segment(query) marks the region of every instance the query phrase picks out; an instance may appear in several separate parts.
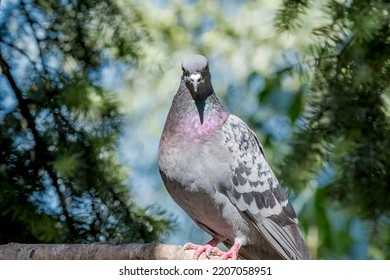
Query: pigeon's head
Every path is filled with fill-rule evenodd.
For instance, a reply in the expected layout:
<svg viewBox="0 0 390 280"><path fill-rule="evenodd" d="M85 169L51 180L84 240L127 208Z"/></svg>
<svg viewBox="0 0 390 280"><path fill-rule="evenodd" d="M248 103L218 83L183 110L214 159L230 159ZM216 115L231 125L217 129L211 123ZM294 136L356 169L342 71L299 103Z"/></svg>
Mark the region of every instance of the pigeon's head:
<svg viewBox="0 0 390 280"><path fill-rule="evenodd" d="M200 55L191 55L184 59L182 63L182 69L183 73L182 75L182 79L194 98L205 97L212 93L211 77L209 69L208 61L204 56Z"/></svg>

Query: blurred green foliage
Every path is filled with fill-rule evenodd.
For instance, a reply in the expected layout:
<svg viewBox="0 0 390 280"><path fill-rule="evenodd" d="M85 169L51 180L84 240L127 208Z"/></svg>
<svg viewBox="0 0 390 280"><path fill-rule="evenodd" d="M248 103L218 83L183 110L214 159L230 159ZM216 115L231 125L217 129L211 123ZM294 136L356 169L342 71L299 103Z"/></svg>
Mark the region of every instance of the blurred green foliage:
<svg viewBox="0 0 390 280"><path fill-rule="evenodd" d="M285 161L284 179L286 184L299 191L305 186L322 170L327 166L332 166L334 173L332 180L321 189L324 208L336 207L343 210L347 218L347 225L357 218L363 219L370 229L364 232L370 248L369 257L390 258L390 246L389 242L390 230L389 224L390 214L390 129L389 91L390 81L389 77L390 49L390 4L381 1L353 2L325 1L321 7L330 20L327 24L315 26L312 31L319 41L310 45L311 51L307 54L313 58L311 89L308 105L303 115L303 125L299 127L292 141L292 151ZM284 1L275 24L283 31L294 31L301 15L311 11L303 9L293 11L288 6L296 1ZM323 240L326 245L318 248L322 250L340 249L339 242L326 240L324 235ZM313 1L305 1L304 5L308 10ZM286 20L291 13L293 21Z"/></svg>
<svg viewBox="0 0 390 280"><path fill-rule="evenodd" d="M149 242L159 240L171 228L171 222L162 217L159 209L143 209L134 203L125 181L127 173L117 160L116 150L117 140L124 118L120 112L116 96L101 87L101 68L110 61L114 59L133 64L139 57L137 42L145 36L137 10L126 4L120 4L114 1L8 1L0 6L0 45L1 87L0 152L0 243L15 242L41 242L52 243L109 241L118 237L123 242Z"/></svg>

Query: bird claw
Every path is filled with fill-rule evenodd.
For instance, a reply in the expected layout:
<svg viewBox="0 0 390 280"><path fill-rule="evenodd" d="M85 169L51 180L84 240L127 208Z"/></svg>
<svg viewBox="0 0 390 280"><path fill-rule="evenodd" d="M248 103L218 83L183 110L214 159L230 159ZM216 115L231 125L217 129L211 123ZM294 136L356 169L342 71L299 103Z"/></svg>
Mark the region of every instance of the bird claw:
<svg viewBox="0 0 390 280"><path fill-rule="evenodd" d="M230 251L226 252L223 252L223 254L219 256L219 260L226 260L230 259L233 260L237 260L238 258L238 254L236 254L232 252L228 252Z"/></svg>
<svg viewBox="0 0 390 280"><path fill-rule="evenodd" d="M213 246L209 244L210 242L204 245L199 245L191 243L186 243L184 246L184 250L192 249L196 251L195 252L193 256L193 259L198 260L201 254L204 253L205 253L206 257L210 259L211 255L215 255L219 256L219 257L225 253L216 247Z"/></svg>
<svg viewBox="0 0 390 280"><path fill-rule="evenodd" d="M238 252L241 246L241 244L240 244L236 241L230 249L226 252L222 252L222 253L219 258L221 260L226 260L230 259L233 260L237 260L238 258Z"/></svg>

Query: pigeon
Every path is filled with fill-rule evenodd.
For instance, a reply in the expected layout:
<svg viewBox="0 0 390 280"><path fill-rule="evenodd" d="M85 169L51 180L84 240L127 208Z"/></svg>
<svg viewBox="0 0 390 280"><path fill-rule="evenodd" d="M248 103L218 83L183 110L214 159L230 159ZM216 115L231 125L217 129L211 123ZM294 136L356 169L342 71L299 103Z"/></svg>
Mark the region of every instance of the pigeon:
<svg viewBox="0 0 390 280"><path fill-rule="evenodd" d="M158 163L160 174L168 192L174 200L193 220L200 228L212 236L211 242L201 245L190 243L185 244L185 248L194 250L193 258L198 259L203 252L209 257L216 254L220 259L310 259L309 252L299 228L296 214L284 191L280 185L265 157L263 148L253 131L240 118L225 111L213 90L208 60L202 55L196 54L185 58L181 64L182 72L180 86L174 98L161 136L158 153ZM216 246L222 242L229 248L225 253Z"/></svg>

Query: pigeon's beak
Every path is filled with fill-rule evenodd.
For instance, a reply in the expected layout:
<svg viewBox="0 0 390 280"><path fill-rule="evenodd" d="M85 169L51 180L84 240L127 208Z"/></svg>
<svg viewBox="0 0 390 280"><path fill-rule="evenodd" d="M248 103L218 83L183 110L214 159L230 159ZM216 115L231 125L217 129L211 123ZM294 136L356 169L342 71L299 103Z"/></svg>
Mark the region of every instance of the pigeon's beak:
<svg viewBox="0 0 390 280"><path fill-rule="evenodd" d="M193 86L194 90L194 92L197 92L198 88L198 85L201 80L202 77L201 74L197 73L193 74L190 75L191 82Z"/></svg>

